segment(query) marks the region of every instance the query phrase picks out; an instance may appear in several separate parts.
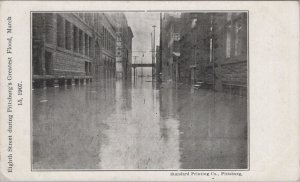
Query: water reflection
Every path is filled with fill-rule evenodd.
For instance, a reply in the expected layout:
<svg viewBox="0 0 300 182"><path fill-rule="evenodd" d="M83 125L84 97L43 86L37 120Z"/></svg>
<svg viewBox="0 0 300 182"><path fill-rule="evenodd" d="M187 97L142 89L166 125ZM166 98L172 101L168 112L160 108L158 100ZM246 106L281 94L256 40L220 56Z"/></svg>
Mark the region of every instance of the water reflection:
<svg viewBox="0 0 300 182"><path fill-rule="evenodd" d="M187 97L187 94L180 94L179 100L185 103L183 107L179 107L178 110L180 125L179 130L181 131L180 140L181 158L182 168L197 169L234 169L247 168L247 118L246 99L238 96L231 96L226 94L209 92L201 90Z"/></svg>
<svg viewBox="0 0 300 182"><path fill-rule="evenodd" d="M153 83L150 79L138 79L131 83L118 80L108 80L87 85L61 88L53 88L33 90L33 169L173 169L186 168L193 169L226 168L247 168L247 119L246 98L219 93L214 93L208 90L197 90L191 93L190 88L184 85L160 84Z"/></svg>
<svg viewBox="0 0 300 182"><path fill-rule="evenodd" d="M110 129L105 132L109 142L103 145L100 152L101 161L98 166L103 169L156 169L179 168L179 164L178 121L174 119L168 119L164 121L160 121L159 99L157 90L152 90L152 82L137 82L133 87L128 86L123 89L125 85L120 81L116 82L117 93L123 93L121 94L117 94L116 101L116 113L114 113L104 122L108 124ZM161 130L160 128L161 122L164 122L169 131L171 139L166 141L164 135L161 134Z"/></svg>

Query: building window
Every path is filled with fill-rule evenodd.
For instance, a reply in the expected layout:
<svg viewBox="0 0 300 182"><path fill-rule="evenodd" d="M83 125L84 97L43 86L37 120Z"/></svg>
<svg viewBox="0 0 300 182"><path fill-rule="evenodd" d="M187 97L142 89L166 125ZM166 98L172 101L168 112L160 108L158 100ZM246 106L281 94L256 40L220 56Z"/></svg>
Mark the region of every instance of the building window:
<svg viewBox="0 0 300 182"><path fill-rule="evenodd" d="M112 51L111 50L111 44L110 37L110 33L108 31L108 50Z"/></svg>
<svg viewBox="0 0 300 182"><path fill-rule="evenodd" d="M85 62L85 71L86 75L89 75L89 64L86 60Z"/></svg>
<svg viewBox="0 0 300 182"><path fill-rule="evenodd" d="M227 22L231 21L232 15L232 13L230 11L227 15Z"/></svg>
<svg viewBox="0 0 300 182"><path fill-rule="evenodd" d="M236 20L235 27L235 56L239 56L241 53L242 48L241 39L241 35L242 25L241 20L240 18L237 22Z"/></svg>
<svg viewBox="0 0 300 182"><path fill-rule="evenodd" d="M213 41L211 37L210 39L210 62L214 61L213 60ZM194 55L196 56L196 54ZM196 57L194 58L196 59ZM196 65L195 64L195 66L196 66Z"/></svg>
<svg viewBox="0 0 300 182"><path fill-rule="evenodd" d="M57 15L57 46L62 47L64 47L64 25L63 18L59 15Z"/></svg>
<svg viewBox="0 0 300 182"><path fill-rule="evenodd" d="M91 63L89 63L89 72L91 75Z"/></svg>
<svg viewBox="0 0 300 182"><path fill-rule="evenodd" d="M85 55L88 56L89 56L89 41L88 36L89 35L85 34Z"/></svg>
<svg viewBox="0 0 300 182"><path fill-rule="evenodd" d="M33 15L32 13L32 24L33 22L32 31L32 35L34 39L36 39L38 35L38 28L37 24L38 25L41 18L41 15L39 14L34 13Z"/></svg>
<svg viewBox="0 0 300 182"><path fill-rule="evenodd" d="M75 26L73 26L73 50L76 52L80 51L79 50L79 38L78 35L79 37L78 32L78 28Z"/></svg>
<svg viewBox="0 0 300 182"><path fill-rule="evenodd" d="M103 48L105 48L105 28L103 28Z"/></svg>
<svg viewBox="0 0 300 182"><path fill-rule="evenodd" d="M71 46L72 42L71 44L72 39L71 26L70 21L69 23L66 19L65 24L65 45L66 49L71 50Z"/></svg>
<svg viewBox="0 0 300 182"><path fill-rule="evenodd" d="M105 32L104 36L105 40L105 49L107 49L107 30L105 29L104 33Z"/></svg>
<svg viewBox="0 0 300 182"><path fill-rule="evenodd" d="M112 38L110 33L109 36L110 34L109 39L109 48L111 52L112 50Z"/></svg>
<svg viewBox="0 0 300 182"><path fill-rule="evenodd" d="M88 13L84 13L84 22L88 23Z"/></svg>
<svg viewBox="0 0 300 182"><path fill-rule="evenodd" d="M84 50L83 47L84 49L84 44L83 41L84 43L84 38L82 30L79 30L79 51L82 55Z"/></svg>
<svg viewBox="0 0 300 182"><path fill-rule="evenodd" d="M107 29L106 32L106 49L108 50L109 49L109 45L107 44L109 43L108 40L109 37L107 36L109 36L108 31Z"/></svg>
<svg viewBox="0 0 300 182"><path fill-rule="evenodd" d="M79 16L82 20L84 16L83 13L79 13Z"/></svg>
<svg viewBox="0 0 300 182"><path fill-rule="evenodd" d="M90 25L93 25L94 19L94 18L93 14L90 14Z"/></svg>
<svg viewBox="0 0 300 182"><path fill-rule="evenodd" d="M109 32L110 31L106 30L106 49L109 50Z"/></svg>
<svg viewBox="0 0 300 182"><path fill-rule="evenodd" d="M175 33L173 34L174 38L175 41L179 41L180 39L180 33Z"/></svg>
<svg viewBox="0 0 300 182"><path fill-rule="evenodd" d="M53 14L51 13L47 13L45 14L46 30L46 42L49 43L53 43L53 33L54 29L53 24Z"/></svg>
<svg viewBox="0 0 300 182"><path fill-rule="evenodd" d="M230 28L229 26L227 30L226 43L226 58L230 58L231 48L231 33Z"/></svg>
<svg viewBox="0 0 300 182"><path fill-rule="evenodd" d="M92 53L92 39L93 38L89 37L89 56L92 57L93 56Z"/></svg>
<svg viewBox="0 0 300 182"><path fill-rule="evenodd" d="M53 57L51 52L45 51L45 69L46 75L51 75L52 73L53 61Z"/></svg>

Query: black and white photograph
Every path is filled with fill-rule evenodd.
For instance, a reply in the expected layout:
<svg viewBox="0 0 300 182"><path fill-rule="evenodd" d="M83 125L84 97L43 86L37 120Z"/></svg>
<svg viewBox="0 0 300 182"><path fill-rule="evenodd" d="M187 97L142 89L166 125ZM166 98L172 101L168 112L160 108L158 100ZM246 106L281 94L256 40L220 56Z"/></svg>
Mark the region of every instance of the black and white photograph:
<svg viewBox="0 0 300 182"><path fill-rule="evenodd" d="M31 137L31 170L57 170L200 170L249 170L249 124L249 59L248 28L249 12L244 10L204 11L151 11L31 11Z"/></svg>

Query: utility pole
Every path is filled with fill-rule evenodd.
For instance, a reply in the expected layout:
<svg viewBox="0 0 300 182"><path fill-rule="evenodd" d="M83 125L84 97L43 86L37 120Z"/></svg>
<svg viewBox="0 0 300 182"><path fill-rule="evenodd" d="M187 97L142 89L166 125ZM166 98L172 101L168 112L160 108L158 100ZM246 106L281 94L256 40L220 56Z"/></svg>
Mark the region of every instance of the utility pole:
<svg viewBox="0 0 300 182"><path fill-rule="evenodd" d="M134 79L136 76L136 68L134 66ZM136 58L139 56L133 56L134 58L134 62L136 65Z"/></svg>
<svg viewBox="0 0 300 182"><path fill-rule="evenodd" d="M162 13L160 13L160 45L159 49L160 48L159 52L159 56L160 60L159 63L159 67L158 71L159 69L158 73L159 71L158 75L159 74L158 76L159 82L162 82L162 50L163 52L162 43Z"/></svg>
<svg viewBox="0 0 300 182"><path fill-rule="evenodd" d="M215 75L215 69L214 54L214 44L213 46L214 42L214 15L212 14L210 18L211 22L209 23L211 24L210 29L210 62L212 62L213 68L213 89L215 92L215 87L216 83L214 82L216 82Z"/></svg>
<svg viewBox="0 0 300 182"><path fill-rule="evenodd" d="M141 76L143 79L143 67L141 67ZM143 64L143 55L141 58L141 64Z"/></svg>
<svg viewBox="0 0 300 182"><path fill-rule="evenodd" d="M155 62L155 30L156 26L154 25L152 26L154 30L154 35L152 49L152 80L154 77L154 66L153 66Z"/></svg>

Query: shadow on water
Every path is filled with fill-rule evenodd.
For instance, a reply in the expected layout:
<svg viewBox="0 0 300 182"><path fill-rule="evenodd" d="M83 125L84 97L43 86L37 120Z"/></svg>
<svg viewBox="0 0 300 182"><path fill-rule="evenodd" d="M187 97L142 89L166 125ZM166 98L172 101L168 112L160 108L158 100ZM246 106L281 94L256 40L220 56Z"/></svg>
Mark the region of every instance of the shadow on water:
<svg viewBox="0 0 300 182"><path fill-rule="evenodd" d="M32 123L33 131L33 169L177 169L181 168L188 169L218 169L247 168L247 99L243 97L213 92L209 90L197 90L193 91L186 85L163 84L155 83L144 78L129 82L118 80L108 80L94 83L87 85L33 90L33 119Z"/></svg>

